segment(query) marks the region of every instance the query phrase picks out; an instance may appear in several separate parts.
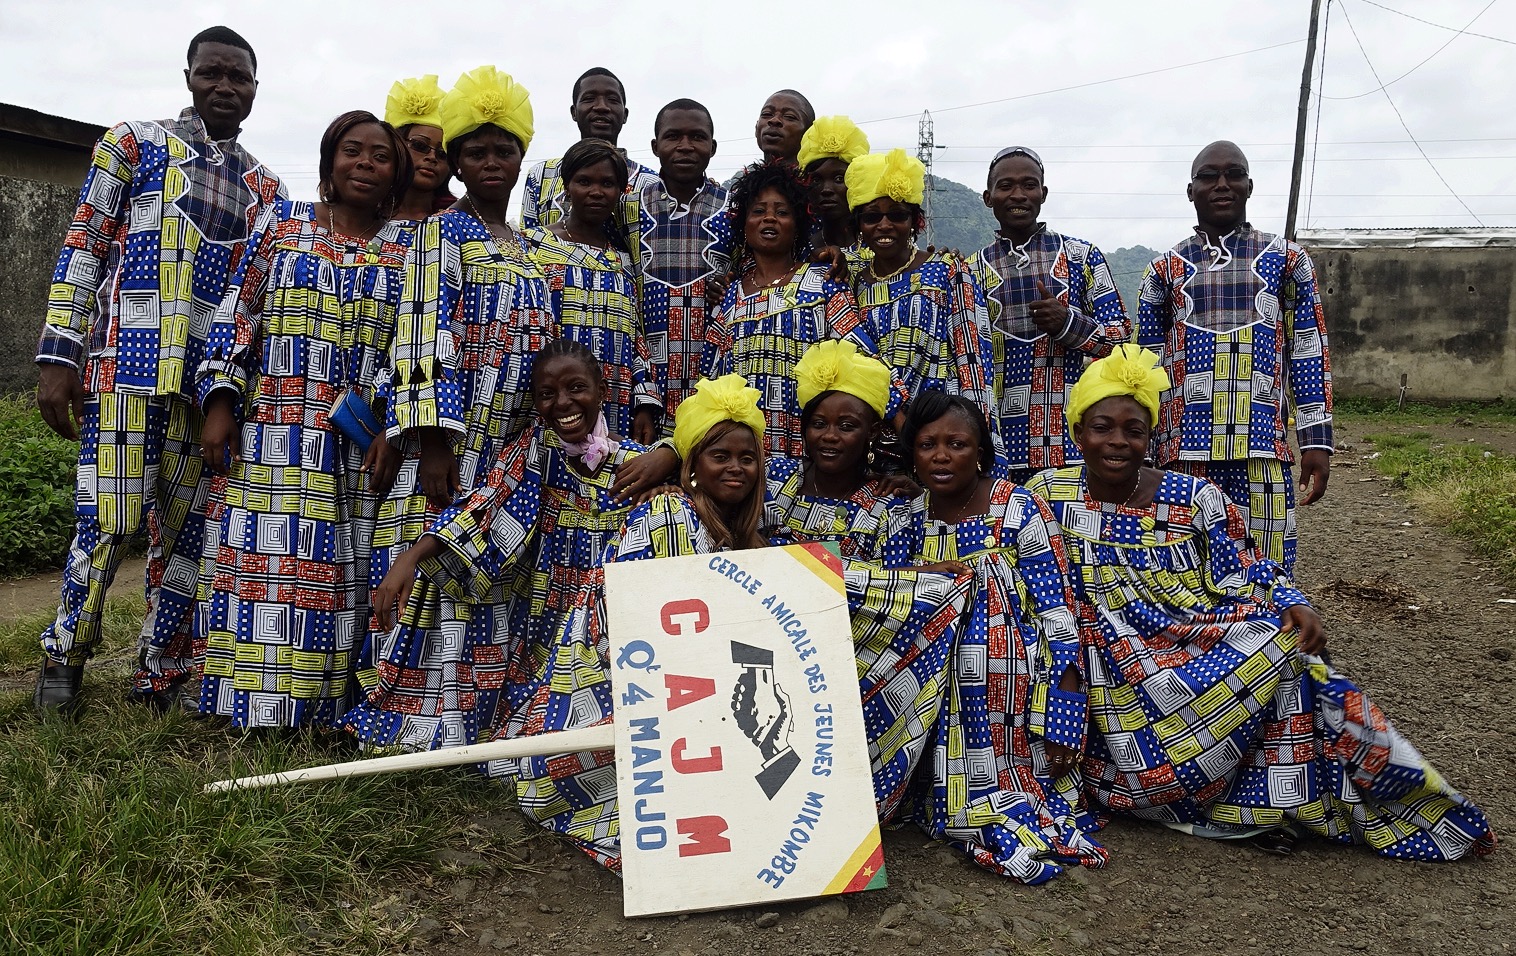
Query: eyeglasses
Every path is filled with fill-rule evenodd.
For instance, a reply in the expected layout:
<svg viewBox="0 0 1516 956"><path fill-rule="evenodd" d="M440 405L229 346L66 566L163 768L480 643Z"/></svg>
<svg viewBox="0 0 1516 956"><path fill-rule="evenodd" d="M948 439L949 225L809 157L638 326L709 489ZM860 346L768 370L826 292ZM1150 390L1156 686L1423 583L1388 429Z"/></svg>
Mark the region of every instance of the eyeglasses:
<svg viewBox="0 0 1516 956"><path fill-rule="evenodd" d="M1043 161L1037 153L1028 147L1018 146L1013 146L1002 149L995 155L990 164L991 169L1003 159L1015 156L1022 156L1028 158L1038 167L1039 171L1045 172Z"/></svg>
<svg viewBox="0 0 1516 956"><path fill-rule="evenodd" d="M1222 170L1203 168L1193 174L1192 178L1195 182L1205 185L1214 185L1224 176L1229 184L1241 184L1246 182L1249 177L1248 169L1238 166L1233 166Z"/></svg>
<svg viewBox="0 0 1516 956"><path fill-rule="evenodd" d="M407 145L411 151L419 156L426 156L430 154L440 161L447 161L446 151L440 147L436 147L423 140L415 139L408 139Z"/></svg>
<svg viewBox="0 0 1516 956"><path fill-rule="evenodd" d="M859 213L858 218L859 223L865 225L876 225L886 218L892 223L899 224L909 223L914 219L914 213L907 209L894 208L884 212L871 210Z"/></svg>

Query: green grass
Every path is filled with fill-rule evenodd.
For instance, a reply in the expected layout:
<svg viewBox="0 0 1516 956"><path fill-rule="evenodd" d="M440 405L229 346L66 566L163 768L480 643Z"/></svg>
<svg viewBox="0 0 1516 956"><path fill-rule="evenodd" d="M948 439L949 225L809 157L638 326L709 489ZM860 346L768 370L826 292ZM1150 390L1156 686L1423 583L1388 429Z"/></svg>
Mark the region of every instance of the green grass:
<svg viewBox="0 0 1516 956"><path fill-rule="evenodd" d="M1490 559L1506 576L1516 582L1516 457L1501 454L1479 443L1442 443L1429 431L1402 434L1372 434L1367 437L1379 454L1371 462L1379 472L1396 479L1407 491L1412 502L1427 515L1467 541L1475 552Z"/></svg>
<svg viewBox="0 0 1516 956"><path fill-rule="evenodd" d="M500 815L512 802L508 791L465 770L419 772L208 796L200 792L208 781L353 758L352 744L336 734L241 735L217 721L176 714L164 718L124 701L125 671L93 666L87 671L84 712L76 723L33 716L29 688L43 614L7 623L0 632L1 677L15 690L0 692L0 952L151 954L391 953L406 950L409 925L426 912L402 905L396 894L444 875L437 850L463 850L489 870L520 865L527 828L514 814ZM140 602L115 601L107 612L107 659L127 656L141 618Z"/></svg>
<svg viewBox="0 0 1516 956"><path fill-rule="evenodd" d="M54 611L48 610L8 620L0 620L0 673L9 673L37 665L40 661L39 638L42 632L54 619ZM130 635L132 644L144 618L146 607L140 593L134 597L114 597L107 601L103 617L103 631L108 635ZM140 582L126 582L119 576L112 589L112 594L128 590L123 585L136 585Z"/></svg>
<svg viewBox="0 0 1516 956"><path fill-rule="evenodd" d="M58 568L73 531L73 491L78 445L56 435L43 422L32 395L22 396L0 396L0 474L0 577L14 576L45 568Z"/></svg>
<svg viewBox="0 0 1516 956"><path fill-rule="evenodd" d="M1435 404L1410 401L1401 409L1394 399L1339 398L1334 402L1334 415L1367 423L1380 422L1387 424L1447 424L1460 420L1473 424L1516 424L1516 398L1504 398L1481 402L1462 402Z"/></svg>

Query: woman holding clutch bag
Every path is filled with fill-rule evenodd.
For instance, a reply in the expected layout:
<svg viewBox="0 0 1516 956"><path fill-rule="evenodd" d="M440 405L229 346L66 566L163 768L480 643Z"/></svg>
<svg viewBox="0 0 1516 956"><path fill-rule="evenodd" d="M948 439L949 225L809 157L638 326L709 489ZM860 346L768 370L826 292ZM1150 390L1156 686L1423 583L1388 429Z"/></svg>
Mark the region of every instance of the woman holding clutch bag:
<svg viewBox="0 0 1516 956"><path fill-rule="evenodd" d="M215 319L195 383L206 415L202 452L209 467L221 476L208 507L201 631L207 642L200 711L224 716L240 727L334 726L351 704L354 657L368 622L369 562L377 503L394 479L399 454L383 439L366 444L337 430L330 420L333 404L349 395L359 404L369 404L394 331L407 253L415 224L389 219L410 184L413 169L405 144L392 127L366 111L353 111L334 119L320 142L321 203L278 201L267 211Z"/></svg>

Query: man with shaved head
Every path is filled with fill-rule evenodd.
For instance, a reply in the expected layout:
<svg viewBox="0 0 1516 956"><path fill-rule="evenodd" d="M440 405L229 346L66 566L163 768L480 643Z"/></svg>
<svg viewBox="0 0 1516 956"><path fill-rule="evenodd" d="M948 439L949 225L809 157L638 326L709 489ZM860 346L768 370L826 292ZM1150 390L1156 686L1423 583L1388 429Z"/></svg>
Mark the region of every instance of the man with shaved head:
<svg viewBox="0 0 1516 956"><path fill-rule="evenodd" d="M1293 572L1295 545L1294 454L1287 430L1293 413L1303 504L1311 504L1326 492L1332 450L1332 390L1326 328L1311 258L1302 247L1279 236L1259 232L1247 221L1246 206L1253 189L1247 159L1235 142L1219 141L1206 146L1194 159L1186 192L1198 217L1194 234L1152 260L1142 283L1136 333L1138 342L1159 352L1172 386L1165 393L1151 448L1156 465L1208 478L1248 515L1248 537L1266 556Z"/></svg>

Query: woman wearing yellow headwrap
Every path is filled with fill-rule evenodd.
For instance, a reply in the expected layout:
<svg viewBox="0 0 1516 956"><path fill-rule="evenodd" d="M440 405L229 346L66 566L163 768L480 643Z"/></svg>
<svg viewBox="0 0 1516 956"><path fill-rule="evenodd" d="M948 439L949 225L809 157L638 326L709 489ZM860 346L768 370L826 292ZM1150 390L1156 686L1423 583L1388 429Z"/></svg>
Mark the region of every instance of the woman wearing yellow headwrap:
<svg viewBox="0 0 1516 956"><path fill-rule="evenodd" d="M794 369L805 446L805 458L770 456L767 473L770 520L783 524L797 541L840 541L843 557L872 556L877 549L876 536L882 522L882 512L897 493L918 494L919 490L906 479L885 477L872 473L873 455L870 446L878 434L891 393L890 371L879 361L860 352L852 342L831 340L811 345Z"/></svg>
<svg viewBox="0 0 1516 956"><path fill-rule="evenodd" d="M960 395L979 406L991 423L998 421L993 404L993 369L984 299L965 264L955 255L917 250L916 237L926 223L922 208L926 175L922 164L901 149L860 157L849 166L846 177L849 202L864 247L874 256L856 278L855 292L867 332L878 346L880 358L893 370L913 398L927 388L937 388L950 395Z"/></svg>
<svg viewBox="0 0 1516 956"><path fill-rule="evenodd" d="M387 97L384 119L394 127L406 143L414 166L412 183L394 218L418 221L453 204L454 198L446 190L451 171L443 145L443 133L440 107L444 93L438 85L436 74L395 81Z"/></svg>
<svg viewBox="0 0 1516 956"><path fill-rule="evenodd" d="M504 217L532 129L527 91L492 67L481 67L462 76L439 104L447 153L467 192L454 206L421 222L406 268L404 291L391 353L389 438L406 453L393 493L380 509L371 572L373 582L380 583L394 558L422 534L438 511L482 484L501 452L532 423L531 377L535 353L560 334L545 277L528 259ZM458 669L488 678L480 661L501 661L508 636L509 595L502 590L496 600L457 605L445 598L427 638L431 644L414 658L425 662L431 687L454 681ZM370 666L397 652L391 631L372 634L373 654L363 662ZM396 723L375 730L370 743L390 745L416 729ZM472 647L472 670L461 645ZM443 725L458 715L441 714ZM374 673L361 674L371 686Z"/></svg>
<svg viewBox="0 0 1516 956"><path fill-rule="evenodd" d="M1085 765L1086 792L1101 804L1206 837L1253 836L1259 849L1286 854L1299 834L1313 833L1341 842L1366 842L1386 856L1438 861L1487 852L1494 844L1487 817L1442 779L1356 686L1317 658L1325 643L1320 619L1282 568L1239 543L1231 533L1246 526L1216 485L1189 475L1144 466L1161 393L1169 384L1154 352L1126 344L1085 370L1066 407L1085 464L1037 474L1026 487L1048 502L1062 530L1087 655L1091 730Z"/></svg>
<svg viewBox="0 0 1516 956"><path fill-rule="evenodd" d="M798 162L809 179L809 192L812 210L818 222L810 238L813 248L834 246L854 255L858 253L858 238L847 199L845 175L850 164L870 151L869 141L863 131L846 116L819 117L806 131L801 140Z"/></svg>

